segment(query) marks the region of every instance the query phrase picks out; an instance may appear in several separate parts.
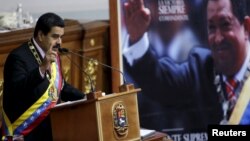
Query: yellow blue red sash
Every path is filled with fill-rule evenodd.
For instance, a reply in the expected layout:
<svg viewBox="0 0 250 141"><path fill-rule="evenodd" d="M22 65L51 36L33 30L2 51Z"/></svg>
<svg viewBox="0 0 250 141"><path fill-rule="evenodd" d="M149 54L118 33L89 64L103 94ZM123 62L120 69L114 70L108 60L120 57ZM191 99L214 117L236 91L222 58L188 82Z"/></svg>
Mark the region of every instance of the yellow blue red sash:
<svg viewBox="0 0 250 141"><path fill-rule="evenodd" d="M231 116L229 120L229 124L246 124L250 125L250 77L248 77L240 94L234 109Z"/></svg>
<svg viewBox="0 0 250 141"><path fill-rule="evenodd" d="M15 121L11 123L3 108L3 125L2 123L3 131L3 135L4 135L2 139L5 140L5 136L22 135L26 135L31 131L49 114L49 110L55 106L58 100L58 99L55 100L50 97L50 92L49 92L51 87L55 87L56 88L58 97L63 86L62 75L61 76L60 63L58 56L57 59L56 64L54 61L51 65L51 74L50 83L47 89L43 95L32 105Z"/></svg>

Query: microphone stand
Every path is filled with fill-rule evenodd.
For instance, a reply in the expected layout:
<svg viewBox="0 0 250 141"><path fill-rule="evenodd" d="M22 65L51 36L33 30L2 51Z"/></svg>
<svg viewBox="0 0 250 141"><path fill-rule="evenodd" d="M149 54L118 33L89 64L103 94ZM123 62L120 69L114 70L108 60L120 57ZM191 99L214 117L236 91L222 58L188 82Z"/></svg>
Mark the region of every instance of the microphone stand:
<svg viewBox="0 0 250 141"><path fill-rule="evenodd" d="M123 72L118 69L113 67L100 62L92 58L89 58L80 54L74 52L65 48L61 48L67 50L67 52L71 53L87 60L92 61L94 60L95 61L99 64L103 66L119 72L121 75L122 73L123 80L123 84L119 87L119 91L122 92L129 91L135 89L133 84L128 84L125 78L125 76Z"/></svg>
<svg viewBox="0 0 250 141"><path fill-rule="evenodd" d="M60 48L62 47L58 48L59 52L64 53L70 53L79 57L83 58L87 60L92 61L94 60L95 61L99 64L105 67L109 68L118 72L122 75L123 79L123 84L119 87L119 91L121 92L133 90L134 89L134 85L132 84L127 84L127 83L124 73L118 69L111 66L105 64L93 59L94 58L89 58L80 54L79 54L67 49L68 48Z"/></svg>
<svg viewBox="0 0 250 141"><path fill-rule="evenodd" d="M97 99L97 98L102 96L102 92L100 91L95 91L93 82L91 78L88 73L83 70L82 69L79 65L74 62L66 53L65 55L70 61L71 63L72 61L73 65L75 65L79 70L85 74L86 74L86 75L89 80L91 89L89 90L91 90L90 93L88 93L86 94L87 98L87 100L93 99Z"/></svg>

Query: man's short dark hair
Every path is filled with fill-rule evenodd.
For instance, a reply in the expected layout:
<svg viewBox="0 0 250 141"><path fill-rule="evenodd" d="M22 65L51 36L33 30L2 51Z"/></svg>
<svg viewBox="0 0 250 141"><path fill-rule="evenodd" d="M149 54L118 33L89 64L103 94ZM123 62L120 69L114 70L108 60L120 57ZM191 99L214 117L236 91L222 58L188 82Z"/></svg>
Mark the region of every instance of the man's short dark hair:
<svg viewBox="0 0 250 141"><path fill-rule="evenodd" d="M36 24L34 32L34 37L37 37L38 35L38 31L42 31L43 34L46 35L50 32L51 28L56 26L64 28L63 27L65 26L64 21L62 18L54 13L46 13L39 17L39 18Z"/></svg>
<svg viewBox="0 0 250 141"><path fill-rule="evenodd" d="M246 0L228 0L231 2L232 10L232 11L235 16L239 21L242 25L243 21L244 23L244 19L247 14L247 5ZM208 5L208 1L219 1L217 0L207 0L206 3L206 5Z"/></svg>

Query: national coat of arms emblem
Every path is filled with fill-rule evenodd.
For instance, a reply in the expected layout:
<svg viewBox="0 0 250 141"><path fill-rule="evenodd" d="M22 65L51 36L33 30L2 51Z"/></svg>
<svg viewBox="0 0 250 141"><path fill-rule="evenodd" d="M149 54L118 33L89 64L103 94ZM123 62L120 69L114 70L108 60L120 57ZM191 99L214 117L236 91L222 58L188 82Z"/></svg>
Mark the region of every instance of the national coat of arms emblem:
<svg viewBox="0 0 250 141"><path fill-rule="evenodd" d="M112 110L113 116L113 120L114 130L117 138L120 139L118 138L123 138L127 136L128 132L128 122L126 110L125 106L120 102L118 102L114 104Z"/></svg>

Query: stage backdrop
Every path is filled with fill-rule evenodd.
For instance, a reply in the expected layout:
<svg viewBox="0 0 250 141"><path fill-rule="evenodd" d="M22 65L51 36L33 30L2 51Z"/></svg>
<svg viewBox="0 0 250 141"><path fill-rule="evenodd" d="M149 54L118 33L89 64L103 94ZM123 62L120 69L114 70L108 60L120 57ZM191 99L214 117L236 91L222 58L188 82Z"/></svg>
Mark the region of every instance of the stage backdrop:
<svg viewBox="0 0 250 141"><path fill-rule="evenodd" d="M206 9L202 0L144 0L144 6L150 10L151 16L150 26L145 35L150 45L150 47L158 59L168 56L169 57L177 62L181 62L185 61L190 50L194 47L202 45L202 47L206 47L207 43L207 37L204 13ZM141 127L153 129L167 133L176 141L194 141L192 140L207 141L207 136L206 129L193 128L192 124L196 122L195 120L190 120L189 113L194 112L193 109L189 109L185 107L185 100L180 97L176 100L176 104L170 104L175 102L167 99L163 102L160 102L144 95L144 93L149 93L154 96L154 89L148 90L146 91L142 89L142 92L138 94L138 99L140 119L140 123ZM110 0L110 13L111 31L112 53L112 64L123 71L127 82L134 83L136 87L140 87L129 74L124 64L123 56L127 49L130 45L128 40L129 36L127 32L126 18L124 8L124 4L128 0ZM121 84L123 78L120 74L114 73L113 76L114 80L113 89L116 90L117 84ZM167 94L175 95L174 93L162 92L162 95ZM152 83L148 83L148 88ZM138 53L142 50L138 49ZM149 76L141 76L145 78ZM151 82L156 83L158 82Z"/></svg>

